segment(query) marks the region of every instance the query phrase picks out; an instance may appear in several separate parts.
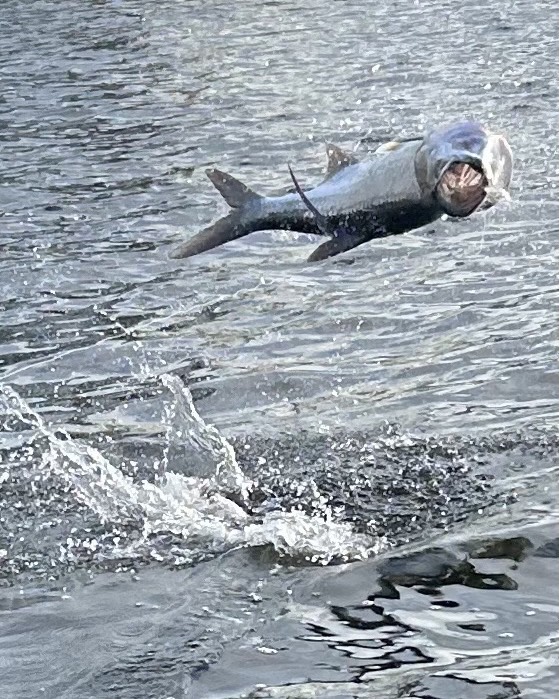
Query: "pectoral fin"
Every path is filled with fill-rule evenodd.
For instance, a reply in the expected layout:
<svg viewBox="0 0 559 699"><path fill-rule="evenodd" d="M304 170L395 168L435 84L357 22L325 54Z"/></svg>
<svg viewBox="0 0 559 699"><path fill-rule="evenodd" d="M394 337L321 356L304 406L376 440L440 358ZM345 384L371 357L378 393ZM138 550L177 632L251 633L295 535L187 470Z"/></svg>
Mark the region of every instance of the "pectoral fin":
<svg viewBox="0 0 559 699"><path fill-rule="evenodd" d="M360 242L351 243L359 237L352 232L349 232L343 225L337 224L331 219L321 213L310 200L300 186L289 164L287 165L296 190L305 205L313 215L318 229L324 235L329 236L333 239L328 241L319 247L315 252L320 254L321 256L315 258L312 254L308 261L323 259L353 247ZM321 250L328 254L322 255ZM363 240L367 240L366 236Z"/></svg>
<svg viewBox="0 0 559 699"><path fill-rule="evenodd" d="M320 232L324 235L333 235L335 231L332 231L327 217L320 213L318 210L310 200L300 186L294 174L290 165L288 163L288 169L296 191L305 205L313 215L317 226Z"/></svg>

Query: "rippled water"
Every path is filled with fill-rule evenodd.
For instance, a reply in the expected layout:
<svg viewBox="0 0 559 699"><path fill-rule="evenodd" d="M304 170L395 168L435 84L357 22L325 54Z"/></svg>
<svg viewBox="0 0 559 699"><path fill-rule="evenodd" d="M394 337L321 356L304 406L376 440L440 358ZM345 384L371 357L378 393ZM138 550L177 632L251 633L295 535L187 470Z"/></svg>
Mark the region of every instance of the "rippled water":
<svg viewBox="0 0 559 699"><path fill-rule="evenodd" d="M0 331L0 689L6 698L92 698L436 697L547 697L557 691L558 419L557 340L557 13L556 3L344 2L271 1L266 3L2 0L0 44ZM466 115L507 134L516 157L512 200L465 221L445 221L404 236L377 241L317 266L304 262L315 241L304 235L261 232L186 262L168 259L169 250L225 210L203 173L213 163L267 194L288 185L287 161L294 163L303 182L317 182L325 166L324 141L362 152L398 135L411 136Z"/></svg>

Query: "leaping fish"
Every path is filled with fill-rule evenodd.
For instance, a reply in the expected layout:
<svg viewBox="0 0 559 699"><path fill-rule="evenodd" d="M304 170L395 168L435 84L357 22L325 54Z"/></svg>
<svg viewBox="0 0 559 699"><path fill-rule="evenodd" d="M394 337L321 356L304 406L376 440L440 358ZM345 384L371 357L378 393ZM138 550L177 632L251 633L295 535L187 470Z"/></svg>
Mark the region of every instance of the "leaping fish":
<svg viewBox="0 0 559 699"><path fill-rule="evenodd" d="M208 169L206 174L232 209L227 215L192 237L171 253L174 258L191 257L257 231L270 230L289 230L327 237L311 254L307 261L322 260L345 252L373 239L406 232L430 223L444 215L462 218L491 207L501 198L507 198L513 172L513 158L510 146L502 135L494 134L476 122L466 121L433 131L424 136L385 144L364 161L332 144L327 145L328 164L325 180L315 187L304 192L288 165L296 190L282 196L262 196L232 176L217 169Z"/></svg>

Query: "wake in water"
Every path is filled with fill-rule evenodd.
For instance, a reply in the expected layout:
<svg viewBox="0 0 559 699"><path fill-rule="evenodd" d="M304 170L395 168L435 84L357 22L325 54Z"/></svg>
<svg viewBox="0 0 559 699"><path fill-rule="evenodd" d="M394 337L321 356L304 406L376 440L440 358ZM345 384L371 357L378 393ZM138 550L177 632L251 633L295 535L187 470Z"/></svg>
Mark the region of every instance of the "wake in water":
<svg viewBox="0 0 559 699"><path fill-rule="evenodd" d="M22 463L6 461L0 481L10 481L13 466L21 466L19 475L26 474L29 492L42 516L35 523L37 529L53 528L61 522L48 514L55 492L64 499L64 506L71 514L78 505L85 516L85 527L77 528L74 516L63 523L55 556L48 554L57 566L69 561L74 565L126 562L130 565L152 560L180 566L237 547L272 545L279 554L319 563L365 557L375 549L373 540L362 535L356 535L349 524L336 522L327 506L309 515L293 507L253 517L246 508L253 484L244 474L237 461L233 447L214 427L205 423L196 410L190 392L176 376L163 375L160 380L171 396L165 407L166 447L164 472L153 482L146 480L138 482L115 466L96 449L47 424L12 387L0 387L0 402L7 416L5 430L15 419L17 428L31 430L33 436ZM208 466L208 477L188 476L169 470L167 449L176 441L190 443ZM31 556L29 562L36 570L45 568ZM6 561L10 556L10 546L0 550ZM17 573L17 561L13 558L10 566ZM25 563L27 556L19 556Z"/></svg>

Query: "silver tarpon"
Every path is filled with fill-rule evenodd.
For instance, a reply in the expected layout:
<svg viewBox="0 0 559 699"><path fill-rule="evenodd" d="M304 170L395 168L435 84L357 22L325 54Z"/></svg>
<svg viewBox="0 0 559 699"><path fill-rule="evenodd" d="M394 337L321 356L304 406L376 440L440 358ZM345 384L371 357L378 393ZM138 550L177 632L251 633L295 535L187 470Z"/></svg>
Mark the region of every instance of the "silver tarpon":
<svg viewBox="0 0 559 699"><path fill-rule="evenodd" d="M282 229L328 236L309 257L309 261L321 260L351 249L373 239L406 232L430 223L446 214L452 217L465 217L494 205L500 198L507 197L512 175L513 163L511 148L503 136L491 133L478 123L466 121L431 132L424 137L386 144L364 161L332 145L327 145L328 165L325 181L313 188L303 192L290 169L296 191L280 196L261 196L233 177L216 169L206 170L207 175L232 209L230 213L195 235L171 253L174 258L190 257L256 231Z"/></svg>

